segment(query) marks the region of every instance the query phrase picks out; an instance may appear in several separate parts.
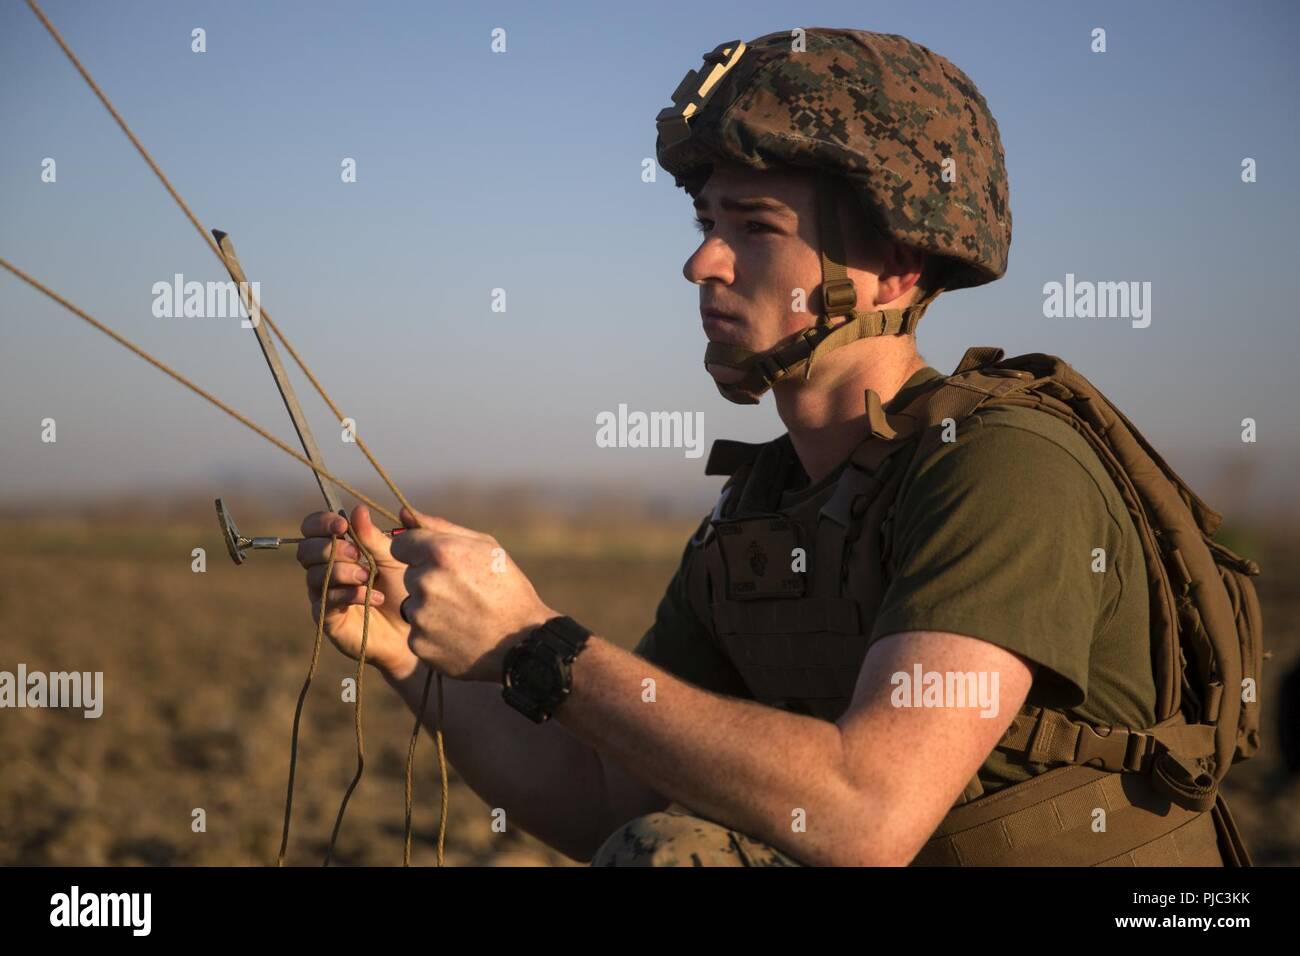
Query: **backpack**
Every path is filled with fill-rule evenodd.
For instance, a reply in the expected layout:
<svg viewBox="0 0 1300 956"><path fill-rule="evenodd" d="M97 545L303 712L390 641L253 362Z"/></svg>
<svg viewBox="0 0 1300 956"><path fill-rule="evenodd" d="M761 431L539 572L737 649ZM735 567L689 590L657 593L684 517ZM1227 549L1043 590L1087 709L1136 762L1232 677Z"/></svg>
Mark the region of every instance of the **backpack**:
<svg viewBox="0 0 1300 956"><path fill-rule="evenodd" d="M1140 538L1150 591L1150 621L1157 724L1140 731L1101 733L1058 712L1026 707L998 747L1019 751L1047 763L1078 764L1117 771L1150 769L1152 787L1189 811L1214 808L1219 786L1233 763L1256 755L1261 745L1258 695L1263 655L1260 606L1252 578L1261 572L1257 563L1236 554L1213 538L1223 519L1187 486L1129 421L1093 384L1058 357L1035 353L1005 359L1002 348L969 348L955 372L930 397L912 469L929 456L951 427L987 404L1007 404L1035 408L1066 422L1085 438L1116 483Z"/></svg>

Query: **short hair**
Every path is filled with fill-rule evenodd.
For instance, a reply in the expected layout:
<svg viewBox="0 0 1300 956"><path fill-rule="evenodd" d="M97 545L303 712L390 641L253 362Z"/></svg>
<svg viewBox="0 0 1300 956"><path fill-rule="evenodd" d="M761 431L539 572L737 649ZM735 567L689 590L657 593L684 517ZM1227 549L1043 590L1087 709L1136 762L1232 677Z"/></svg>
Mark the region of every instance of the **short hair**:
<svg viewBox="0 0 1300 956"><path fill-rule="evenodd" d="M926 253L921 273L914 287L918 292L913 297L913 302L933 292L941 291L944 286L944 277L947 266L947 257L933 253Z"/></svg>
<svg viewBox="0 0 1300 956"><path fill-rule="evenodd" d="M942 289L945 274L949 261L947 256L922 251L924 257L921 272L913 288L909 304L914 303L933 291ZM859 211L859 221L863 223L862 232L870 249L883 257L886 247L900 244L886 235L871 221L870 217Z"/></svg>

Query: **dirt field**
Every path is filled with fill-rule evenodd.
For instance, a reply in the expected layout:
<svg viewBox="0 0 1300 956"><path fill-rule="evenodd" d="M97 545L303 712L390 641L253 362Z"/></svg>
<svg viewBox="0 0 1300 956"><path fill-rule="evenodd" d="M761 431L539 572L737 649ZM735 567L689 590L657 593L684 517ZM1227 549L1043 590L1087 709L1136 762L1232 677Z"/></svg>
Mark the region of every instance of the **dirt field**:
<svg viewBox="0 0 1300 956"><path fill-rule="evenodd" d="M273 863L279 842L292 715L314 638L300 571L290 551L257 553L241 568L229 562L210 515L197 512L163 519L118 516L0 521L5 547L0 562L0 669L104 671L106 707L100 720L84 720L79 711L20 709L0 712L0 864L131 865L262 865ZM497 534L551 605L564 609L608 638L630 646L645 629L695 520L607 510L578 522L561 516L487 509L478 514L448 510L447 517ZM354 666L326 644L304 717L289 864L320 864L339 801L356 766L351 704L340 701L339 686ZM374 671L368 671L364 704L367 768L344 822L336 858L339 864L398 865L402 857L404 760L411 723L408 713ZM1227 796L1258 863L1300 864L1300 779L1284 779L1272 751L1233 770ZM1275 652L1263 682L1267 743L1276 740L1271 690L1284 668L1300 660L1300 589L1297 535L1259 532L1249 541L1266 574L1260 579L1268 646ZM516 830L493 834L489 809L453 776L447 865L568 865L572 862ZM431 741L425 735L417 759L415 865L433 865L437 791ZM295 533L295 510L259 517L235 511L244 533ZM207 549L207 573L191 572L193 547ZM191 812L206 810L207 832L191 832Z"/></svg>

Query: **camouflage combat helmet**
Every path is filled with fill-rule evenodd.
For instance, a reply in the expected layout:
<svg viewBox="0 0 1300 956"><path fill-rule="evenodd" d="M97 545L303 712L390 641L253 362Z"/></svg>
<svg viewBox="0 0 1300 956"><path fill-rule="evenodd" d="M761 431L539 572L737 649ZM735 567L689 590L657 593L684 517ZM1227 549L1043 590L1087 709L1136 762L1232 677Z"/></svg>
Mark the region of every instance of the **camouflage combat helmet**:
<svg viewBox="0 0 1300 956"><path fill-rule="evenodd" d="M701 71L689 71L658 118L657 160L679 185L696 194L717 161L728 161L759 170L800 167L818 171L818 224L822 262L821 309L817 323L788 345L762 353L711 342L704 361L746 372L740 384L717 386L732 402L753 403L776 382L800 369L810 375L813 357L867 336L912 333L928 304L942 290L981 285L1005 274L1011 229L1006 172L997 124L974 83L948 60L901 36L853 30L810 28L721 44L706 56ZM868 226L886 238L942 258L935 287L908 309L858 311L857 294L845 271L842 236L834 203L835 181L846 181L860 200ZM852 315L843 325L831 327L832 316Z"/></svg>

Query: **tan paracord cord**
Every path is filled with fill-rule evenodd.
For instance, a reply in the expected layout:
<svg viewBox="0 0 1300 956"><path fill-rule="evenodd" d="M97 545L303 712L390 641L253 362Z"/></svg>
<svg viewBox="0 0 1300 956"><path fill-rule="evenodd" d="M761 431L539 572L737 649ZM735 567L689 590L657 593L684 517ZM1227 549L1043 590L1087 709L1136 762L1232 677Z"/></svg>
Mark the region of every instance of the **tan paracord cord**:
<svg viewBox="0 0 1300 956"><path fill-rule="evenodd" d="M331 535L331 544L321 594L318 624L310 666L296 705L291 736L291 749L281 846L277 855L276 866L282 868L289 837L292 801L294 789L300 720L307 694L315 673L323 637L326 601L331 580L339 539Z"/></svg>
<svg viewBox="0 0 1300 956"><path fill-rule="evenodd" d="M356 697L354 719L357 747L357 769L341 801L323 865L329 866L348 802L361 778L364 768L364 751L361 715L364 669L368 638L372 591L377 571L377 563L369 551L354 537L353 541L362 551L367 561L369 571L364 605L362 638L357 660ZM323 621L326 606L323 599L320 613ZM410 765L408 761L408 781L410 778Z"/></svg>
<svg viewBox="0 0 1300 956"><path fill-rule="evenodd" d="M215 241L171 183L148 151L138 138L35 1L26 0L30 7L137 150L214 254L225 267L226 259ZM284 346L341 424L345 417L292 345L264 310L260 310L260 316ZM415 510L374 457L359 435L355 435L355 442L401 504L411 510Z"/></svg>
<svg viewBox="0 0 1300 956"><path fill-rule="evenodd" d="M397 523L399 519L353 486L312 462L246 417L110 328L19 268L0 257L0 266L150 363L296 459L350 493L382 515ZM443 721L443 691L440 674L438 677L438 696L434 738L437 745L441 800L438 840L438 866L444 865L445 833L449 807L449 788L442 731ZM321 634L318 629L317 643L295 716L292 738L289 784L286 799L286 824L277 865L281 865L286 842L296 762L297 740L301 708L315 669ZM432 670L425 683L420 707L415 721L412 744L408 747L406 829L404 865L409 865L411 798L414 750L422 717L427 711ZM367 595L363 623L363 634L368 627L370 607L369 600L373 574L367 584ZM374 571L373 558L356 537L351 539L365 555ZM358 692L357 710L359 714L360 696ZM362 753L359 734L358 753ZM355 779L348 795L355 786Z"/></svg>
<svg viewBox="0 0 1300 956"><path fill-rule="evenodd" d="M0 256L0 266L162 371L299 461L353 495L373 509L396 523L401 523L397 517L350 484L310 460L225 403L16 266ZM443 687L439 673L435 730L441 791L440 819L437 850L439 867L444 864L445 833L449 807L449 792L442 730L443 722ZM301 708L315 669L323 626L323 611L312 661L299 701L291 742L291 756L285 827L277 865L281 865L286 843L296 761L297 739ZM370 553L353 534L351 540L363 553L371 569L364 611L362 665L370 610L370 593L377 565ZM414 749L414 740L408 749L407 778L407 830L405 840L404 865L409 865L409 848L411 836L409 828ZM413 738L417 738L421 720L427 710L432 671L425 683L420 707L416 717ZM358 779L363 761L359 719L360 703L360 679L358 679L357 719L359 764ZM339 822L347 802L346 795L339 816ZM356 784L355 779L347 792L349 797ZM322 609L327 594L322 592ZM331 547L331 566L334 555Z"/></svg>
<svg viewBox="0 0 1300 956"><path fill-rule="evenodd" d="M401 520L349 485L313 463L220 401L6 261L0 258L0 265L127 347L310 467L396 524ZM120 127L216 256L226 266L227 261L218 246L107 97L35 1L27 0L28 5ZM358 666L358 693L355 717L358 749L358 770L343 799L326 859L328 864L347 803L361 775L364 763L360 716L361 682L369 623L371 590L378 567L373 557L355 536L351 535L353 541L366 556L370 570L364 609L362 646ZM441 806L437 849L439 866L443 866L446 822L448 815L448 784L443 736L443 697L442 674L437 674L438 697L434 731L441 787ZM298 353L259 303L260 319L264 320L341 423L345 417ZM355 442L397 499L410 511L416 511L375 458L359 435L355 435ZM410 794L412 787L414 739L408 751L407 776L407 828L405 840L404 865L409 865L410 825ZM286 801L285 841L287 837L298 722L296 715L291 757L290 794ZM431 680L426 679L421 706L416 717L415 738L426 708ZM316 651L299 703L299 713L316 663ZM326 594L322 594L321 618L323 623Z"/></svg>
<svg viewBox="0 0 1300 956"><path fill-rule="evenodd" d="M150 363L296 459L351 494L377 512L396 523L401 523L397 516L342 479L334 475L323 467L313 463L303 455L213 395L92 316L15 265L0 256L0 266Z"/></svg>

